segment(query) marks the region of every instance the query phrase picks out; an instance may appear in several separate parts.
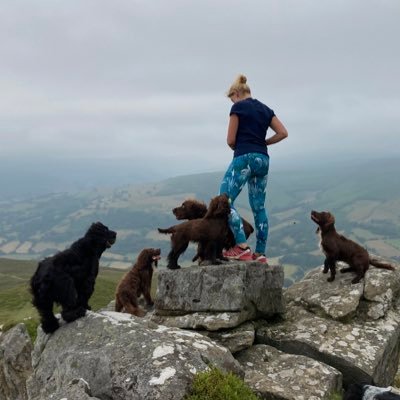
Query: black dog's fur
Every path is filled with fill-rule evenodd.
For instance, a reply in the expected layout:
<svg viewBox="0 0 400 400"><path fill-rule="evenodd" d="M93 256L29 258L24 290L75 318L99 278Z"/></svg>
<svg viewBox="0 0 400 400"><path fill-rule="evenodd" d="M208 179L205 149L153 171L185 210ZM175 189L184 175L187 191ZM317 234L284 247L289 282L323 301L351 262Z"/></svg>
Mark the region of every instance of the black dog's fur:
<svg viewBox="0 0 400 400"><path fill-rule="evenodd" d="M364 400L365 398L372 399L371 394L374 400L400 400L400 395L391 391L391 389L373 386L367 383L353 383L355 384L350 384L343 396L343 400Z"/></svg>
<svg viewBox="0 0 400 400"><path fill-rule="evenodd" d="M228 197L224 194L212 198L206 214L203 218L190 220L166 229L157 229L161 233L167 233L171 234L171 250L168 256L168 263L167 267L170 269L176 269L180 268L177 262L180 255L187 249L189 242L197 242L202 252L199 256L204 260L211 261L212 264L218 264L217 257L222 254L222 250L226 241L226 236L229 229L228 220L230 212L230 207Z"/></svg>
<svg viewBox="0 0 400 400"><path fill-rule="evenodd" d="M378 268L390 270L394 270L393 266L370 257L367 250L358 244L337 233L334 225L335 219L333 215L329 212L323 212L311 211L311 218L319 227L317 230L321 237L321 246L326 258L324 262L324 268L323 273L327 273L330 269L331 276L327 279L329 283L335 279L336 271L336 261L343 261L349 265L349 267L340 269L340 272L356 272L356 277L352 280L352 284L358 283L364 276L370 264Z"/></svg>
<svg viewBox="0 0 400 400"><path fill-rule="evenodd" d="M97 222L92 224L84 236L72 244L69 248L39 262L38 268L32 277L30 282L31 292L33 296L33 304L40 314L43 332L52 333L60 326L53 312L53 303L59 303L62 307L61 317L67 322L71 322L85 315L87 309L90 309L88 302L94 290L95 282L98 272L100 258L103 252L114 244L116 239L116 232L110 230L101 223Z"/></svg>

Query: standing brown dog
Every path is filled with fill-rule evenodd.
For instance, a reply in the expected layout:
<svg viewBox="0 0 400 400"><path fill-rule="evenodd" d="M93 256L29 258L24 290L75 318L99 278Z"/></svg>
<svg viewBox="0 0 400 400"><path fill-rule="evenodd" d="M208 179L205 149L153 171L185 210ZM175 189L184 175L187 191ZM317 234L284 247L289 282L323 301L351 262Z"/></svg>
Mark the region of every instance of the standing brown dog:
<svg viewBox="0 0 400 400"><path fill-rule="evenodd" d="M168 255L168 263L167 268L172 269L179 269L178 260L179 256L186 250L190 242L197 242L202 253L198 255L204 260L208 260L213 264L219 264L217 257L222 254L222 250L226 241L226 237L229 230L228 220L230 212L230 206L228 197L223 193L211 199L207 212L203 218L189 220L180 224L172 226L166 229L158 228L159 232L165 234L171 234L171 250Z"/></svg>
<svg viewBox="0 0 400 400"><path fill-rule="evenodd" d="M207 206L202 202L195 199L186 199L181 205L172 209L173 213L178 220L190 220L203 218L207 212ZM226 233L226 239L224 244L224 248L228 249L235 246L236 242L235 241L234 236L229 226ZM254 232L253 226L246 220L242 218L243 227L246 239ZM198 258L202 259L202 255L204 252L201 245L199 245L198 250L192 261L196 261ZM223 260L229 260L223 257L222 253L217 255L217 258Z"/></svg>
<svg viewBox="0 0 400 400"><path fill-rule="evenodd" d="M346 263L350 266L342 269L339 272L356 272L356 277L352 280L352 284L358 283L364 276L370 264L378 268L390 270L394 270L394 267L389 264L381 262L375 259L370 258L367 250L354 242L337 233L335 226L335 217L329 212L323 212L311 211L311 218L318 226L317 232L319 233L321 238L320 245L326 257L324 264L324 268L323 273L327 273L330 269L331 275L327 280L331 282L335 279L336 271L336 261L342 261Z"/></svg>
<svg viewBox="0 0 400 400"><path fill-rule="evenodd" d="M121 280L117 288L115 296L115 311L120 312L124 309L128 313L141 317L142 317L147 313L138 306L138 299L142 293L147 303L150 307L154 304L151 298L150 292L153 273L153 262L155 266L157 266L157 262L160 258L160 249L147 248L141 251L139 255L136 263L133 267Z"/></svg>

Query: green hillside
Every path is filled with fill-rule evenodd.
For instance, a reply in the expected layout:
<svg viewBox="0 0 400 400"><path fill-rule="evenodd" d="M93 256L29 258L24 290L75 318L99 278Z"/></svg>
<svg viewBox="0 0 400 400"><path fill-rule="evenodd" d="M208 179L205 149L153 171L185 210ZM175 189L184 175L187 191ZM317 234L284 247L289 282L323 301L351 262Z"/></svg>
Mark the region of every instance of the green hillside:
<svg viewBox="0 0 400 400"><path fill-rule="evenodd" d="M33 336L38 322L38 315L35 308L31 305L31 295L29 291L29 280L37 267L37 263L33 261L20 261L0 258L0 330L6 330L12 326L22 321L25 322L30 329ZM96 281L95 291L89 303L94 311L105 306L114 298L115 289L117 284L125 272L108 268L100 268L99 275Z"/></svg>
<svg viewBox="0 0 400 400"><path fill-rule="evenodd" d="M207 202L217 193L223 172L210 173L176 177L153 184L125 186L116 188L104 188L76 193L63 193L49 194L27 199L0 201L0 257L19 259L39 259L63 249L83 235L90 224L99 220L118 232L117 243L103 254L102 265L126 269L144 247L160 247L162 252L161 265L165 264L165 258L169 250L169 236L157 233L157 227L167 227L177 222L170 210L189 197L195 197ZM287 285L302 276L306 270L322 263L323 257L319 249L314 224L309 218L311 209L332 211L335 215L338 229L367 247L370 251L400 261L400 188L396 171L400 170L400 160L371 161L367 163L325 164L321 162L321 166L288 170L280 169L275 170L272 159L268 187L267 207L269 212L270 230L267 254L269 258L292 267L288 268ZM239 197L236 204L243 216L251 221L252 216L248 206L247 195L245 190ZM182 257L182 262L190 262L196 247L191 246ZM250 239L250 244L254 246L254 234Z"/></svg>
<svg viewBox="0 0 400 400"><path fill-rule="evenodd" d="M139 252L146 247L160 247L162 252L161 268L165 264L170 245L169 236L157 233L157 227L167 227L177 222L170 210L190 196L208 202L218 191L222 172L177 177L153 184L92 190L78 193L63 193L49 194L27 199L0 201L0 325L4 329L25 319L33 335L37 322L37 315L30 302L28 282L36 267L37 260L63 249L82 236L92 222L99 220L118 232L117 243L104 253L101 260L102 266L96 284L95 292L90 302L94 310L103 307L113 299L115 288L125 269L131 266ZM270 263L281 263L285 268L285 287L301 278L307 270L322 264L324 258L318 246L318 239L315 233L316 226L310 219L310 210L329 210L336 215L336 226L339 231L367 247L369 251L400 262L400 188L396 171L400 171L400 160L387 160L379 163L322 165L318 168L300 168L296 170L275 170L272 162L269 179L267 205L270 223L270 230L267 253ZM252 215L248 207L247 194L245 190L238 199L236 204L241 214L251 222ZM192 244L181 258L180 263L188 266L196 248ZM254 246L254 234L250 239L250 244Z"/></svg>

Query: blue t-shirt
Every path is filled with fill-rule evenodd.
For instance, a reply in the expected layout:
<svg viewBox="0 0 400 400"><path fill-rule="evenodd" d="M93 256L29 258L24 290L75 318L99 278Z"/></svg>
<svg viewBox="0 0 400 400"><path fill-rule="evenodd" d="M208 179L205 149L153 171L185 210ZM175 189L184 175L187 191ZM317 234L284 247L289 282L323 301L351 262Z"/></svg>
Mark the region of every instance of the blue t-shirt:
<svg viewBox="0 0 400 400"><path fill-rule="evenodd" d="M264 104L257 100L252 98L248 98L237 102L231 107L230 115L235 114L239 117L239 124L236 137L234 157L249 153L259 153L268 155L267 147L265 141L267 130L270 125L273 116L275 116L274 111Z"/></svg>

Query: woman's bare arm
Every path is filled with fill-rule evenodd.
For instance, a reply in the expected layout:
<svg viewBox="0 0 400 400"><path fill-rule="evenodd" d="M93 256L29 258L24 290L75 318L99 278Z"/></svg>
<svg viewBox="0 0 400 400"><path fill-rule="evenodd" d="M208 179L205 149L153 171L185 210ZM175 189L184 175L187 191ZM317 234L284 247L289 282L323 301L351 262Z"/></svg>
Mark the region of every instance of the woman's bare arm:
<svg viewBox="0 0 400 400"><path fill-rule="evenodd" d="M279 119L275 116L272 119L270 126L271 128L275 133L274 135L267 139L266 140L266 145L269 145L277 143L284 139L288 137L288 133L285 127Z"/></svg>
<svg viewBox="0 0 400 400"><path fill-rule="evenodd" d="M227 137L227 143L229 147L233 150L234 150L236 141L236 137L239 124L239 118L236 114L232 114L230 117L229 121Z"/></svg>

